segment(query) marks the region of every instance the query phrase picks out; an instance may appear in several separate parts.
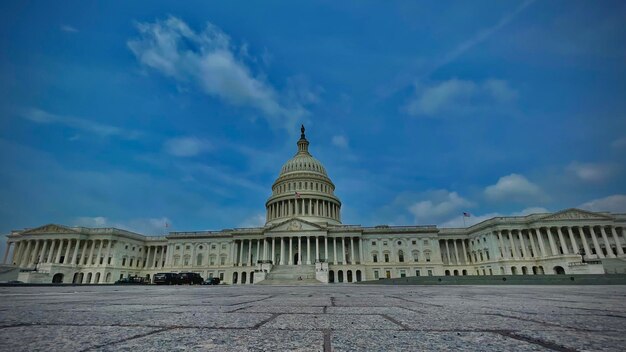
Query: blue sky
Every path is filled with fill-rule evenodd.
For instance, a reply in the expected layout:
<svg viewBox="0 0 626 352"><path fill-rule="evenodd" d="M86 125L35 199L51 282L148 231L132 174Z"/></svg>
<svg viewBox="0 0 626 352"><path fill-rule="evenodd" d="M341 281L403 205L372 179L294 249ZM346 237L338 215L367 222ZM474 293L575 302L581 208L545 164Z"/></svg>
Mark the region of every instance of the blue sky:
<svg viewBox="0 0 626 352"><path fill-rule="evenodd" d="M52 223L91 226L116 226L148 234L164 234L166 221L172 230L201 230L261 225L264 219L264 203L283 163L295 153L300 123L306 124L311 153L324 163L343 202L344 224L414 224L463 225L462 212L472 213L469 224L494 216L579 207L599 211L626 212L625 156L626 146L626 4L620 1L386 2L205 2L127 2L15 2L0 4L0 223L0 232Z"/></svg>

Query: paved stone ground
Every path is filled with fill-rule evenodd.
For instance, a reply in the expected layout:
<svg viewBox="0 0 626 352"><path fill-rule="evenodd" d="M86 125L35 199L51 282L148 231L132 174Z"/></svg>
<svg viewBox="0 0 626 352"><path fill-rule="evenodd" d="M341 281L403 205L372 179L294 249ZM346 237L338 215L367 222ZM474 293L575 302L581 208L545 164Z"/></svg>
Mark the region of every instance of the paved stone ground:
<svg viewBox="0 0 626 352"><path fill-rule="evenodd" d="M626 351L626 286L398 286L329 285L325 286L214 286L176 287L147 286L31 287L0 287L0 351L170 351L174 350L249 351L370 351L469 350L492 351Z"/></svg>

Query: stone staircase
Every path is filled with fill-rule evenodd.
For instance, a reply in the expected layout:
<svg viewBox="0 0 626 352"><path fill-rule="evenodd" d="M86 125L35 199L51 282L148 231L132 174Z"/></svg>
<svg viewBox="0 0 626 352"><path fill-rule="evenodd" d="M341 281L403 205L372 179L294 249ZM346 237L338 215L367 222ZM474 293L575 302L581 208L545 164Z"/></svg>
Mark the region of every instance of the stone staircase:
<svg viewBox="0 0 626 352"><path fill-rule="evenodd" d="M258 283L260 285L307 285L318 284L322 283L316 279L315 269L315 265L278 265L273 267L271 271L267 274L266 279Z"/></svg>

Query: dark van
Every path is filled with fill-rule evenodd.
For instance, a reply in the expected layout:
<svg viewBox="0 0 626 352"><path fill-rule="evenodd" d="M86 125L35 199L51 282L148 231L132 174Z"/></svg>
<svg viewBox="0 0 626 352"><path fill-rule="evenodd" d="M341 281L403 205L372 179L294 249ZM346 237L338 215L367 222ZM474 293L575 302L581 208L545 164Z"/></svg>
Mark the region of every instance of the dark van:
<svg viewBox="0 0 626 352"><path fill-rule="evenodd" d="M177 284L178 282L178 274L174 273L158 273L154 275L153 280L155 284L160 285L170 285Z"/></svg>
<svg viewBox="0 0 626 352"><path fill-rule="evenodd" d="M185 272L183 273L179 273L178 276L178 284L190 284L188 285L202 284L204 281L200 274L196 273L189 272Z"/></svg>

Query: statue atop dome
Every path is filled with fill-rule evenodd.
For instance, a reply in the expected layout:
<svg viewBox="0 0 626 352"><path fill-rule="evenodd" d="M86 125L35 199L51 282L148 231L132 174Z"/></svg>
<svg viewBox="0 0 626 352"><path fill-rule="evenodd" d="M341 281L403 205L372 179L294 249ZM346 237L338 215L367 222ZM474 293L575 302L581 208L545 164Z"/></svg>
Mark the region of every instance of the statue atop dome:
<svg viewBox="0 0 626 352"><path fill-rule="evenodd" d="M306 139L305 136L305 128L303 124L301 126L301 139Z"/></svg>

